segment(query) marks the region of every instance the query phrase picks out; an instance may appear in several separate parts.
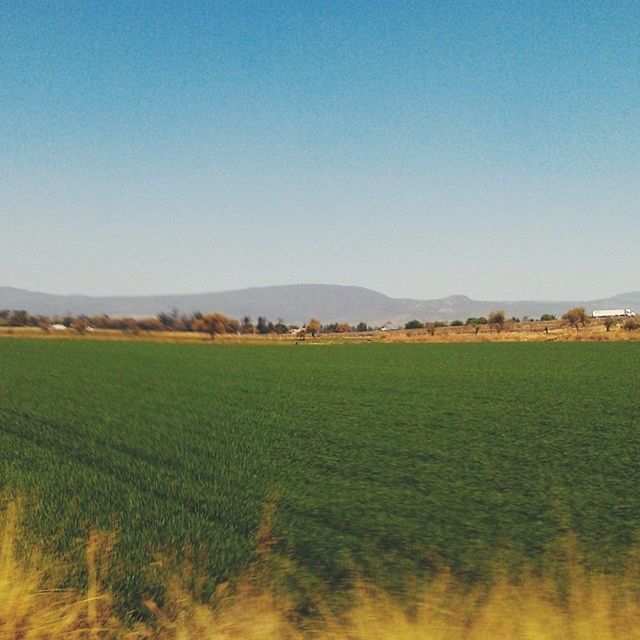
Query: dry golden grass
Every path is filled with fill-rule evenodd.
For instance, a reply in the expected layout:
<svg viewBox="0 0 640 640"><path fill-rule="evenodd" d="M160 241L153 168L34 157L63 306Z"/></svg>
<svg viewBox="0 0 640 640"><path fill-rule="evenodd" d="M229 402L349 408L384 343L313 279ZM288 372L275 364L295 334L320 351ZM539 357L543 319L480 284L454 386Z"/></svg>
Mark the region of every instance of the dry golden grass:
<svg viewBox="0 0 640 640"><path fill-rule="evenodd" d="M15 503L9 505L5 515L1 534L0 559L0 638L8 640L24 640L65 637L88 638L106 637L117 630L122 625L111 616L108 595L100 590L96 568L98 556L105 557L104 538L92 537L87 546L87 566L91 579L86 594L80 594L54 588L61 571L51 562L32 548L28 555L19 557L16 549L18 540L17 509Z"/></svg>
<svg viewBox="0 0 640 640"><path fill-rule="evenodd" d="M506 342L573 342L595 341L599 342L640 341L640 331L625 331L620 325L607 332L603 324L595 321L577 331L557 321L547 323L548 334L545 330L545 323L508 324L502 332L491 331L485 324L477 335L472 327L442 327L437 329L433 335L427 330L403 330L321 334L314 339L308 336L305 341L292 335L224 334L216 335L214 340L207 334L195 332L98 330L81 334L71 330L66 332L46 331L36 327L0 327L0 338L28 338L66 340L139 341L186 344L195 343L215 345L250 344L260 345L269 344L287 345L300 344L312 345L361 342L382 343L463 343Z"/></svg>
<svg viewBox="0 0 640 640"><path fill-rule="evenodd" d="M426 329L404 330L400 329L386 332L370 332L366 334L333 334L331 338L341 340L360 340L367 339L373 342L402 343L469 343L502 342L565 342L588 341L608 342L621 341L640 341L640 331L626 331L619 325L607 332L602 322L594 320L584 327L577 330L568 326L561 321L522 323L507 323L501 332L493 331L486 325L481 325L477 335L473 326L450 327L439 327L432 333ZM324 335L324 339L331 337Z"/></svg>
<svg viewBox="0 0 640 640"><path fill-rule="evenodd" d="M18 541L23 542L18 525L18 511L14 503L7 508L0 531L0 639L5 640L34 640L64 638L100 639L199 640L458 640L640 640L640 609L638 573L630 569L625 576L586 573L576 553L566 555L564 596L549 571L541 576L525 570L516 582L497 570L492 585L465 590L447 570L419 590L412 602L402 604L384 592L364 583L356 586L351 606L337 615L316 601L318 615L310 620L295 616L292 602L259 563L233 586L223 585L209 602L197 602L183 585L193 582L192 576L176 570L168 577L166 602L161 608L151 601L146 602L154 621L147 625L127 626L112 615L109 595L101 586L100 575L107 565L113 537L93 533L87 542L88 587L84 593L54 589L64 569L36 552L17 551Z"/></svg>

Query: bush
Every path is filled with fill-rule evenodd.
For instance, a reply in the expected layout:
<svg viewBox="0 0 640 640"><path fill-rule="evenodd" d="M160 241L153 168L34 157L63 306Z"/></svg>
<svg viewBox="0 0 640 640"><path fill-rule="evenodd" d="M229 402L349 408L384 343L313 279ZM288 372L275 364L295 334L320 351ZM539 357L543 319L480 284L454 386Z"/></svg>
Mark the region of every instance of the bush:
<svg viewBox="0 0 640 640"><path fill-rule="evenodd" d="M461 320L454 320L450 322L450 326L454 327L459 326L463 326L464 324L465 323Z"/></svg>
<svg viewBox="0 0 640 640"><path fill-rule="evenodd" d="M410 329L420 329L424 328L424 324L418 320L414 319L409 321L405 324L405 329L409 330Z"/></svg>
<svg viewBox="0 0 640 640"><path fill-rule="evenodd" d="M634 331L639 329L640 325L639 321L634 318L628 318L624 323L623 328L628 331Z"/></svg>

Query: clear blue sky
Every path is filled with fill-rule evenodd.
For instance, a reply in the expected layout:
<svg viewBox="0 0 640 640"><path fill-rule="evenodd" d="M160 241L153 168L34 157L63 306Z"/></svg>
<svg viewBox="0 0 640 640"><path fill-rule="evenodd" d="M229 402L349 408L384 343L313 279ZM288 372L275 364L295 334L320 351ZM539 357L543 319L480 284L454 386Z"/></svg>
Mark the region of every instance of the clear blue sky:
<svg viewBox="0 0 640 640"><path fill-rule="evenodd" d="M125 294L211 291L259 285L314 282L363 285L397 296L437 297L459 292L485 299L597 297L640 288L640 11L638 2L329 2L5 2L0 5L0 284L60 293Z"/></svg>

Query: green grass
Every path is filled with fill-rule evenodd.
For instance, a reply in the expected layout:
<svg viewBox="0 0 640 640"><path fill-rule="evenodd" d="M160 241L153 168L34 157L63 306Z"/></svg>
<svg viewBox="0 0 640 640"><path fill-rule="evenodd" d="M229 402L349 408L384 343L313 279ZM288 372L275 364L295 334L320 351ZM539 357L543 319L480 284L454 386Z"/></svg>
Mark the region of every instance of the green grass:
<svg viewBox="0 0 640 640"><path fill-rule="evenodd" d="M640 344L521 344L225 346L10 340L0 342L0 483L31 497L28 527L55 551L80 556L88 528L116 530L118 564L109 579L123 606L136 608L140 594L160 589L148 567L155 551L192 549L195 565L209 576L211 585L234 575L250 560L265 501L277 492L276 534L279 549L293 557L306 573L336 586L347 583L354 566L386 587L397 587L407 577L442 562L469 579L483 575L498 551L511 561L540 558L549 543L567 530L574 531L591 562L616 569L640 528Z"/></svg>

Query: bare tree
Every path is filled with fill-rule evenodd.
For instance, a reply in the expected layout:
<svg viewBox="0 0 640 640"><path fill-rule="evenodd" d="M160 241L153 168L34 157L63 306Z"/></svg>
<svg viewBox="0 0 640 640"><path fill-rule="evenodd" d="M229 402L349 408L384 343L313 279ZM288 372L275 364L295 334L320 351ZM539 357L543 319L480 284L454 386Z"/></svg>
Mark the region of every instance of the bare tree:
<svg viewBox="0 0 640 640"><path fill-rule="evenodd" d="M491 330L495 329L499 333L503 329L505 321L505 312L502 310L495 310L490 312L488 319L488 323L490 326Z"/></svg>
<svg viewBox="0 0 640 640"><path fill-rule="evenodd" d="M314 339L320 330L321 326L320 321L315 318L311 318L305 327L306 331L311 334Z"/></svg>

